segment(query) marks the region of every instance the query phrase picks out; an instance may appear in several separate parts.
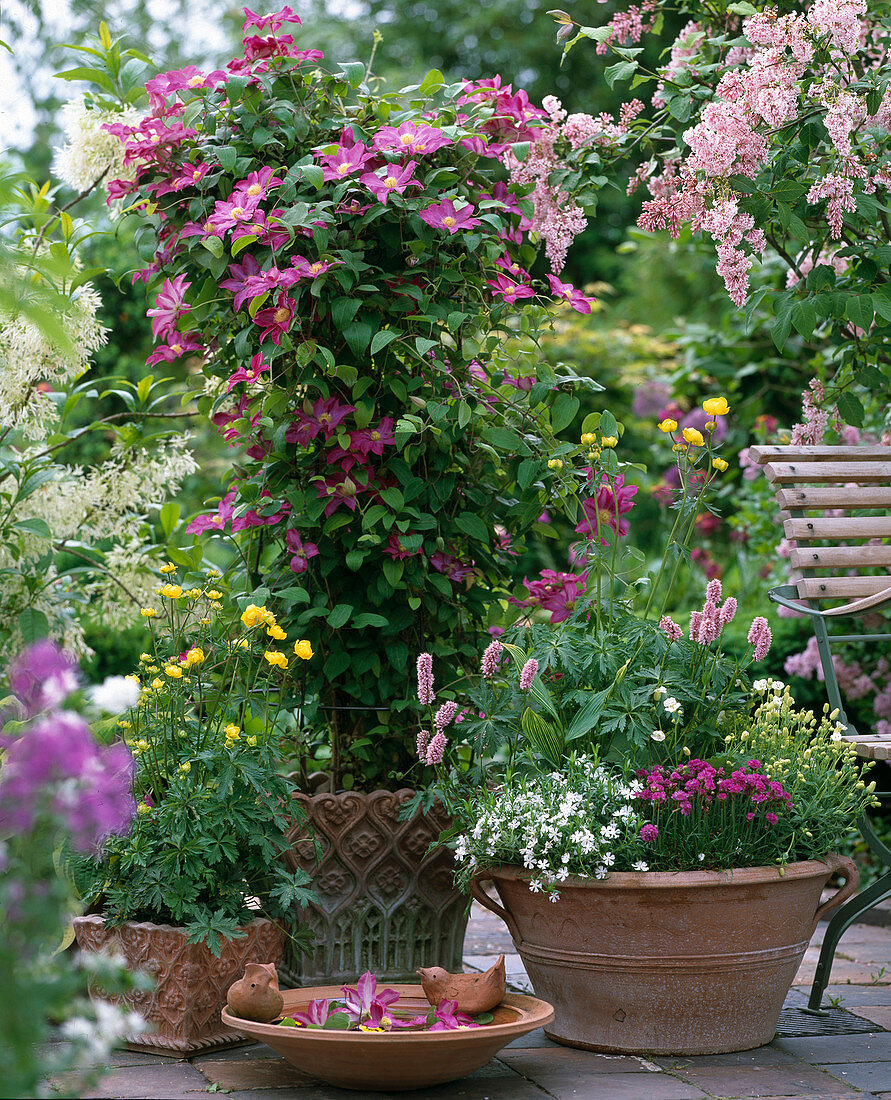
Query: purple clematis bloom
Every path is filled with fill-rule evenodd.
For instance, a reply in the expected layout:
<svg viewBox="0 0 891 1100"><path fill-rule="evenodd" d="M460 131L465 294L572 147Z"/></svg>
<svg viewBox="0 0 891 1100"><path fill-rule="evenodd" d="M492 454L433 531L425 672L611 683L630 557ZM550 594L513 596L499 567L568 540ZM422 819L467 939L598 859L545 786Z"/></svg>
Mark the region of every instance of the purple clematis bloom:
<svg viewBox="0 0 891 1100"><path fill-rule="evenodd" d="M398 998L399 994L391 989L383 989L378 994L376 976L370 972L366 972L359 978L356 988L343 986L345 1012L350 1017L351 1023L364 1023L371 1014L372 1006L376 1006L376 1014L383 1014Z"/></svg>
<svg viewBox="0 0 891 1100"><path fill-rule="evenodd" d="M435 1022L429 1027L429 1031L455 1030L462 1028L479 1027L468 1014L457 1011L457 1001L443 1000L435 1007Z"/></svg>
<svg viewBox="0 0 891 1100"><path fill-rule="evenodd" d="M314 999L309 1002L306 1013L295 1013L292 1018L305 1026L316 1027L323 1027L331 1014L330 999Z"/></svg>

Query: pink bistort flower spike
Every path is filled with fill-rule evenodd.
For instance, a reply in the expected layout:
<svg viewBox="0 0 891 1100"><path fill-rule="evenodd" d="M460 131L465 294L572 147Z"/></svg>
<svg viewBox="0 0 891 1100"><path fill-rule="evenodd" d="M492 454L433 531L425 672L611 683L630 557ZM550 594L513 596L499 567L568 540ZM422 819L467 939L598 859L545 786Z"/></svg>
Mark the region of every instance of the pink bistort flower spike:
<svg viewBox="0 0 891 1100"><path fill-rule="evenodd" d="M433 737L427 749L426 763L430 766L436 765L442 762L445 750L447 744L447 740L443 732L439 731Z"/></svg>
<svg viewBox="0 0 891 1100"><path fill-rule="evenodd" d="M728 624L733 620L737 610L737 600L733 597L728 597L724 603L720 610L720 618L722 627Z"/></svg>
<svg viewBox="0 0 891 1100"><path fill-rule="evenodd" d="M663 615L660 619L659 626L667 635L671 641L679 641L683 634L682 628L677 624L667 615Z"/></svg>
<svg viewBox="0 0 891 1100"><path fill-rule="evenodd" d="M422 653L417 660L418 696L419 702L423 705L431 705L435 698L433 687L432 655L428 653Z"/></svg>
<svg viewBox="0 0 891 1100"><path fill-rule="evenodd" d="M418 732L416 746L417 756L421 762L426 762L427 752L430 739L430 733L427 729L422 729Z"/></svg>
<svg viewBox="0 0 891 1100"><path fill-rule="evenodd" d="M539 664L535 658L531 658L526 661L521 671L520 680L520 689L525 692L529 691L538 672Z"/></svg>
<svg viewBox="0 0 891 1100"><path fill-rule="evenodd" d="M458 705L455 701L449 700L442 704L434 717L434 727L437 733L443 732L451 722L455 715L458 709Z"/></svg>
<svg viewBox="0 0 891 1100"><path fill-rule="evenodd" d="M720 578L714 578L708 582L706 590L706 601L717 605L721 600L722 596L722 584Z"/></svg>
<svg viewBox="0 0 891 1100"><path fill-rule="evenodd" d="M498 669L502 658L503 648L502 644L498 639L494 639L484 652L481 663L481 671L482 675L485 679L489 679L493 678Z"/></svg>
<svg viewBox="0 0 891 1100"><path fill-rule="evenodd" d="M772 639L772 634L766 618L758 616L753 619L747 638L749 644L754 645L754 660L759 661L763 659L769 651Z"/></svg>
<svg viewBox="0 0 891 1100"><path fill-rule="evenodd" d="M692 641L701 642L700 633L702 620L703 616L701 611L692 611L690 619L689 637Z"/></svg>

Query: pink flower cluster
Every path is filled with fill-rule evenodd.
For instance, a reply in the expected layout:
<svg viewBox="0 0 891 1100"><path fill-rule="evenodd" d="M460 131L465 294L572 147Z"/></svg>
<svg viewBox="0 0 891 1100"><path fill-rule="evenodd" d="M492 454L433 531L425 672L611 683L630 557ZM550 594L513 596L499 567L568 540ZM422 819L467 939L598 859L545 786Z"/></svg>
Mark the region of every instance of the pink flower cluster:
<svg viewBox="0 0 891 1100"><path fill-rule="evenodd" d="M737 600L733 597L728 597L720 607L719 604L722 598L722 587L720 579L714 577L707 585L705 602L702 610L691 612L689 635L691 640L700 644L706 645L718 640L722 633L724 626L731 622L737 610Z"/></svg>
<svg viewBox="0 0 891 1100"><path fill-rule="evenodd" d="M768 825L776 825L780 814L792 807L791 797L779 781L768 779L763 773L761 762L754 759L727 775L723 767L716 768L706 761L695 758L675 768L657 765L650 769L641 768L636 773L643 786L634 796L638 800L651 803L655 809L688 816L695 810L706 813L715 802L724 804L730 800L735 809L750 802L753 808L744 812L747 821L754 821L763 810L763 821Z"/></svg>
<svg viewBox="0 0 891 1100"><path fill-rule="evenodd" d="M588 573L563 573L548 569L544 569L537 580L524 579L523 583L529 594L528 598L521 600L509 596L509 602L518 607L539 607L551 611L550 623L562 622L569 617L579 597L585 590Z"/></svg>

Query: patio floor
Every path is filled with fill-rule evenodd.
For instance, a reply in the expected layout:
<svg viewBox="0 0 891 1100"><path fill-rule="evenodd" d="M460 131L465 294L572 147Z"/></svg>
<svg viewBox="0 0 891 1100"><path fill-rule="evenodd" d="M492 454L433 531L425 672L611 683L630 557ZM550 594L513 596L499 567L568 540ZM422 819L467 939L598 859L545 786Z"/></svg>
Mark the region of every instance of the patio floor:
<svg viewBox="0 0 891 1100"><path fill-rule="evenodd" d="M779 1038L757 1050L740 1054L682 1058L647 1058L604 1055L563 1047L536 1032L510 1045L480 1071L457 1082L423 1090L393 1094L348 1091L324 1085L293 1068L263 1044L197 1056L185 1061L123 1051L113 1054L112 1070L88 1097L141 1100L198 1100L203 1093L227 1093L236 1100L344 1100L392 1095L405 1100L545 1100L740 1100L766 1096L774 1100L839 1100L858 1097L891 1097L891 928L856 924L843 936L828 995L839 1009L839 1033ZM497 918L474 906L465 943L465 968L486 969L501 951L506 955L508 982L517 991L532 992L506 929ZM823 930L821 925L798 974L783 1017L795 1021L795 1006L805 1004Z"/></svg>

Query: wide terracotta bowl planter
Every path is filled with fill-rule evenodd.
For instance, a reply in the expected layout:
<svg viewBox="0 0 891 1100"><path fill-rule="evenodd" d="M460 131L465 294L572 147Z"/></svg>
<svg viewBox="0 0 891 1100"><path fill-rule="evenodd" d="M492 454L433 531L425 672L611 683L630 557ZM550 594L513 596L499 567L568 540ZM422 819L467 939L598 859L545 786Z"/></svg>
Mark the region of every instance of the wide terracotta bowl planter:
<svg viewBox="0 0 891 1100"><path fill-rule="evenodd" d="M831 854L825 861L719 871L611 873L601 880L576 877L561 884L558 903L528 889L530 872L507 865L480 872L470 886L476 900L506 921L536 994L555 1005L555 1020L545 1031L556 1042L598 1051L663 1055L696 1055L742 1051L772 1041L781 1008L818 921L853 893L860 879L855 864L847 858ZM845 886L821 906L821 892L834 871L844 873ZM495 883L503 908L482 889L482 881Z"/></svg>
<svg viewBox="0 0 891 1100"><path fill-rule="evenodd" d="M245 937L223 942L220 958L214 957L204 944L187 944L187 933L181 928L144 922L127 922L119 927L109 927L103 917L94 915L74 918L77 945L84 951L109 951L122 955L129 970L147 973L156 983L151 991L134 991L122 996L108 996L98 990L95 995L125 1006L141 1015L151 1027L149 1033L126 1038L128 1046L157 1053L170 1052L186 1054L243 1040L242 1033L220 1020L229 986L242 975L247 961L280 962L284 945L284 932L268 919L257 919L242 928Z"/></svg>
<svg viewBox="0 0 891 1100"><path fill-rule="evenodd" d="M554 1008L537 998L509 993L494 1011L494 1023L475 1028L435 1032L411 1032L363 1033L284 1027L241 1020L224 1010L222 1016L225 1024L271 1047L299 1069L334 1086L349 1089L394 1092L428 1087L461 1078L486 1064L501 1048L521 1036L552 1021ZM340 986L325 986L282 991L284 1002L283 1016L305 1011L310 1000L342 997ZM398 1007L414 1015L428 1011L429 1005L420 985L392 985L400 995Z"/></svg>
<svg viewBox="0 0 891 1100"><path fill-rule="evenodd" d="M298 986L333 983L354 983L361 973L371 971L384 983L415 981L417 967L439 965L453 972L461 969L462 950L468 915L467 898L454 886L454 857L445 847L428 851L441 832L452 821L440 806L406 821L400 820L400 808L415 793L407 788L396 791L348 792L295 796L308 820L289 831L290 851L284 856L289 869L309 872L318 901L294 911L293 922L310 925L316 948L302 956L287 951L281 970L287 984ZM317 862L314 841L320 846L321 854Z"/></svg>

